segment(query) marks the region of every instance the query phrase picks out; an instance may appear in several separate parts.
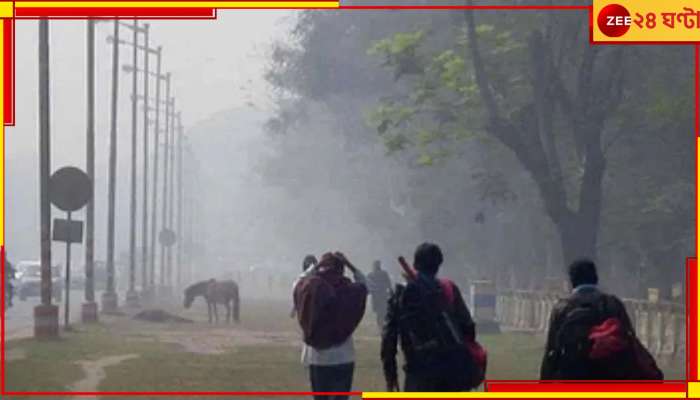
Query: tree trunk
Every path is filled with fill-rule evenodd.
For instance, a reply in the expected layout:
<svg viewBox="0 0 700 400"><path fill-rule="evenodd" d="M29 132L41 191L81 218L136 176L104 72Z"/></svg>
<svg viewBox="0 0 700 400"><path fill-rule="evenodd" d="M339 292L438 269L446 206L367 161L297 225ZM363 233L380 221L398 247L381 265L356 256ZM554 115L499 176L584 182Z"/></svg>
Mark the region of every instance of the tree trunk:
<svg viewBox="0 0 700 400"><path fill-rule="evenodd" d="M564 266L578 258L585 257L593 260L597 258L597 242L602 206L602 186L606 163L601 144L601 138L605 123L611 112L619 105L622 94L623 54L621 50L610 54L610 63L604 71L599 71L600 82L593 82L595 65L600 51L590 46L584 50L576 76L576 92L569 93L552 51L553 39L535 30L528 41L531 58L533 97L532 102L524 105L517 112L505 117L492 91L486 65L479 48L473 9L464 11L469 43L468 56L472 61L475 77L488 119L486 129L506 146L512 150L522 165L531 175L540 193L545 211L557 228L560 237ZM554 139L553 119L555 99L565 118L570 125L584 171L578 197L578 207L572 210L568 204L566 188Z"/></svg>

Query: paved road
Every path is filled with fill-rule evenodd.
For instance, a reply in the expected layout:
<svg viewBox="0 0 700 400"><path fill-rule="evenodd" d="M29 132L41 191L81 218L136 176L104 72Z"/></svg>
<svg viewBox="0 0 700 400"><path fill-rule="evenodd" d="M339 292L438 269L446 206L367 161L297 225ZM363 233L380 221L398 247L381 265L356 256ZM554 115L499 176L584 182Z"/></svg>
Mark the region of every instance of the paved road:
<svg viewBox="0 0 700 400"><path fill-rule="evenodd" d="M5 333L7 340L33 336L33 307L40 303L39 298L35 297L28 298L26 301L20 301L16 296L12 307L6 310ZM80 321L80 315L81 305L83 301L83 290L72 290L70 301L70 318L71 322L75 323ZM61 327L63 326L64 316L64 302L56 304L59 306L59 322Z"/></svg>

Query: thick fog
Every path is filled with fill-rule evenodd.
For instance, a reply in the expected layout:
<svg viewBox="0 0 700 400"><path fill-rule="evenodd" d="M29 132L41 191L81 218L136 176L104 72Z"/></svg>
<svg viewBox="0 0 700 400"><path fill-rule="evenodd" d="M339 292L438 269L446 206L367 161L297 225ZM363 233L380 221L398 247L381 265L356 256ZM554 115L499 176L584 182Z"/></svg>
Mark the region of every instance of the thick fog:
<svg viewBox="0 0 700 400"><path fill-rule="evenodd" d="M443 26L456 18L442 12L422 13L320 14L279 11L220 12L216 21L151 21L151 45L163 45L163 72L173 72L173 93L199 168L195 186L188 187L197 207L194 235L202 250L192 264L193 279L234 276L253 271L274 271L290 282L306 254L340 249L365 270L377 258L397 277L396 255L409 255L418 243L429 239L442 245L446 253L446 273L462 279L486 278L519 288L536 288L545 276L564 278L562 243L531 174L514 151L479 133L483 121L468 120L464 140L441 145L436 162L427 162L421 152L433 143L418 135L408 150L390 151L397 144L378 134L370 116L383 101L409 95L414 79L399 79L371 48L379 41L397 32ZM686 103L650 105L634 103L631 89L625 89L627 103L605 128L603 136L608 160L603 192L602 220L596 251L605 265L601 273L629 294L640 294L660 278L667 287L683 275L679 272L666 279L660 264L681 267L693 242L693 234L686 226L690 209L678 209L679 199L692 192L684 174L676 183L654 175L654 182L669 183L669 196L652 197L668 188L652 185L629 188L623 183L646 182L640 174L685 170L684 156L669 151L647 172L631 170L657 146L614 130L636 131L631 109L648 110L659 126L647 124L649 136L658 130L680 131L686 127L663 123L674 118L663 113L688 108ZM9 260L39 259L37 21L17 21L16 126L6 131L6 239ZM51 109L52 171L66 165L85 166L85 22L51 21ZM109 140L109 105L112 53L106 39L113 32L113 23L97 24L96 259L103 260L106 252L107 159ZM129 225L129 170L131 127L131 76L121 71L119 87L116 253L118 263L127 265ZM561 149L574 148L569 139L558 137L553 151L560 150L569 208L576 209L583 161ZM651 233L659 220L675 239L662 247ZM141 244L141 153L139 149L137 243ZM452 45L440 29L435 29L430 43ZM53 244L53 259L59 264L63 259L63 245ZM120 64L131 64L131 50L121 48ZM552 122L562 137L569 130L560 119ZM75 246L74 263L83 264L83 247ZM660 85L643 71L630 70L653 85ZM690 53L668 48L674 58L685 59ZM660 49L644 48L633 55L640 58ZM120 38L131 41L131 31L121 28ZM588 44L582 37L572 48L582 48ZM141 144L142 114L139 110L139 148ZM690 77L690 69L680 74L679 82ZM665 66L658 66L654 76L663 76ZM528 63L526 56L517 54L516 62ZM53 218L63 217L54 207Z"/></svg>

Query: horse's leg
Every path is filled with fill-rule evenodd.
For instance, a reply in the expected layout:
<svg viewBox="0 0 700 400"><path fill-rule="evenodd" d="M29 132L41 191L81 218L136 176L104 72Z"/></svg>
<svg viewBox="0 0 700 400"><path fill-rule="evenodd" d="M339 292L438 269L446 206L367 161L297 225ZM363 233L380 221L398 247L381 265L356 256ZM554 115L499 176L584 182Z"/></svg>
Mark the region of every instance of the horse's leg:
<svg viewBox="0 0 700 400"><path fill-rule="evenodd" d="M218 311L216 303L216 301L213 301L212 303L213 307L215 321L218 325L219 320L218 317Z"/></svg>
<svg viewBox="0 0 700 400"><path fill-rule="evenodd" d="M228 325L231 321L231 307L230 300L227 300L225 304L226 308L226 322Z"/></svg>

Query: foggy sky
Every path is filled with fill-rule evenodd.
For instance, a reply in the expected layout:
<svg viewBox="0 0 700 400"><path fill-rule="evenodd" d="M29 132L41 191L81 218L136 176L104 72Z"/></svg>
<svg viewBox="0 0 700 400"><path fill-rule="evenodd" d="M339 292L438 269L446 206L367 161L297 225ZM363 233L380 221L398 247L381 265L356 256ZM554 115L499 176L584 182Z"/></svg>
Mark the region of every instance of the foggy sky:
<svg viewBox="0 0 700 400"><path fill-rule="evenodd" d="M284 10L230 10L219 12L217 20L195 21L151 21L151 45L163 44L163 72L173 72L173 93L176 97L176 108L182 110L185 129L221 110L242 107L252 101L259 109L269 107L269 93L262 77L267 46L287 29L292 13ZM38 59L37 55L38 25L36 21L16 21L16 126L6 130L6 238L9 260L39 259L38 148ZM85 21L50 21L52 171L66 165L85 166L85 65ZM113 22L97 24L96 33L96 111L96 251L98 259L104 257L106 230L107 155L109 132L109 104L112 55L106 37L113 33ZM118 189L126 191L129 186L129 167L131 127L131 76L120 71L118 167ZM121 233L128 229L128 193L118 193L117 237L116 254L127 248L127 236ZM131 50L122 46L120 53L120 64L131 64ZM63 258L63 245L53 244L54 260ZM122 27L119 34L122 39L132 41L131 31ZM81 246L73 252L81 262L83 250ZM52 218L63 217L63 213L54 208ZM151 68L155 69L155 57L150 57ZM149 93L155 96L155 86L153 82ZM139 147L141 143L141 122L139 122ZM84 220L82 210L74 216ZM143 86L139 78L139 92Z"/></svg>

